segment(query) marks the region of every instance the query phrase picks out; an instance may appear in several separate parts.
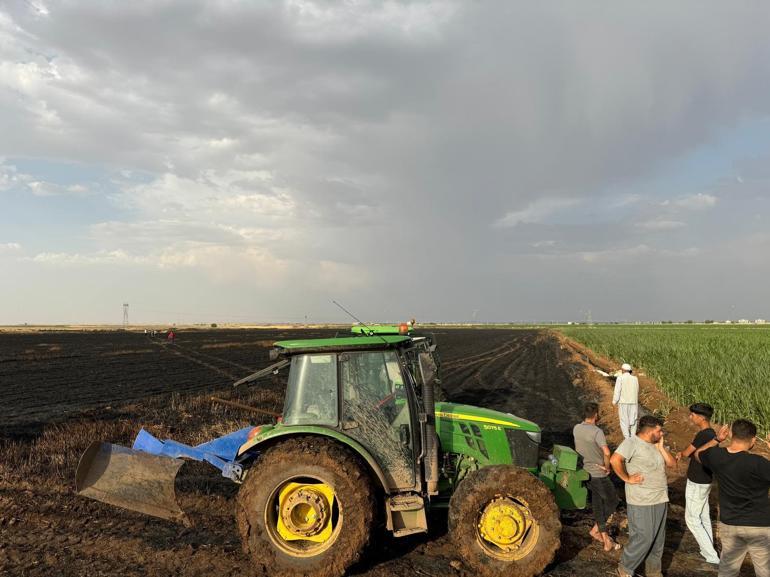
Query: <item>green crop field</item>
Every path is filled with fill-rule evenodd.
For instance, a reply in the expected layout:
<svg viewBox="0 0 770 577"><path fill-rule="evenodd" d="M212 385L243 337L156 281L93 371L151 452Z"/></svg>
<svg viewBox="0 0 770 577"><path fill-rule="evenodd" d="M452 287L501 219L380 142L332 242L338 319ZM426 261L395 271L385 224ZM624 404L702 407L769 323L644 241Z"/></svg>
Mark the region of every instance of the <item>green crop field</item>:
<svg viewBox="0 0 770 577"><path fill-rule="evenodd" d="M653 326L619 325L563 326L558 329L567 336L587 346L600 355L622 362L626 362L656 379L664 391L677 402L686 405L698 401L706 402L714 406L716 412L715 419L721 422L728 422L736 418L749 418L765 432L770 431L770 327L753 326L697 325L657 325Z"/></svg>

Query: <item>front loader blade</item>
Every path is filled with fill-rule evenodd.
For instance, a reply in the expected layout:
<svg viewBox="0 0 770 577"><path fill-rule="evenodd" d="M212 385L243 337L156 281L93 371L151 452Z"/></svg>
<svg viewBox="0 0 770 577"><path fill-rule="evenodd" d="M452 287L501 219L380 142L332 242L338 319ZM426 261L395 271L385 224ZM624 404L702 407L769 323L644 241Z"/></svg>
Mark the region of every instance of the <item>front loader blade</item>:
<svg viewBox="0 0 770 577"><path fill-rule="evenodd" d="M175 492L175 478L184 461L180 459L154 455L107 443L93 442L81 457L76 473L76 493L103 502L153 516L176 521L190 526L189 520L177 503Z"/></svg>

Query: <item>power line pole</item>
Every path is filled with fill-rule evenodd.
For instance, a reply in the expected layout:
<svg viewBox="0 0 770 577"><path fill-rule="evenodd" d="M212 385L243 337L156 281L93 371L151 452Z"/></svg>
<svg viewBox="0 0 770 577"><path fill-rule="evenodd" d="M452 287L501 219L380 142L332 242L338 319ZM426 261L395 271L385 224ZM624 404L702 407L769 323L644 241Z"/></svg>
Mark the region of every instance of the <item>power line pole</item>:
<svg viewBox="0 0 770 577"><path fill-rule="evenodd" d="M128 326L129 322L128 312L129 308L129 304L127 303L123 303L123 329L126 330Z"/></svg>

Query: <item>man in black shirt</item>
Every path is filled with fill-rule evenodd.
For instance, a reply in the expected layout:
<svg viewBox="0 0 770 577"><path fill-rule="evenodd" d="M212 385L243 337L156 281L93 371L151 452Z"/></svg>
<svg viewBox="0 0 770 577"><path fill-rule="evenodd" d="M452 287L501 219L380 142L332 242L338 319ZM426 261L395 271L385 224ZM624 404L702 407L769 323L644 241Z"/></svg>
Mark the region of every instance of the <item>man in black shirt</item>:
<svg viewBox="0 0 770 577"><path fill-rule="evenodd" d="M770 461L758 455L749 453L756 441L756 426L748 420L740 419L734 422L731 428L723 427L717 437L696 451L695 456L703 465L712 471L719 484L720 521L719 526L722 550L719 568L719 577L737 577L747 552L751 557L757 577L770 577L770 498L767 493L770 488ZM730 429L732 433L731 444L726 448L717 447L719 443L725 440Z"/></svg>
<svg viewBox="0 0 770 577"><path fill-rule="evenodd" d="M710 405L703 403L695 403L689 407L690 411L690 420L699 430L692 442L685 451L680 452L676 456L677 461L683 458L691 458L687 469L685 520L688 528L692 533L700 548L700 553L707 563L719 565L719 557L714 547L713 530L710 517L709 501L712 479L711 471L703 467L700 462L691 457L695 451L716 437L716 433L711 427L710 420L713 414L713 409Z"/></svg>

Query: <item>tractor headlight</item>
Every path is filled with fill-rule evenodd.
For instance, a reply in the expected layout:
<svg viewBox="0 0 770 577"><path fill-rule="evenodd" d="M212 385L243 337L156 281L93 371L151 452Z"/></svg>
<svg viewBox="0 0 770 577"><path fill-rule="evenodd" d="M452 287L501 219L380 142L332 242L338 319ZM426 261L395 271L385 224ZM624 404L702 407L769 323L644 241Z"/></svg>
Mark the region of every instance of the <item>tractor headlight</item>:
<svg viewBox="0 0 770 577"><path fill-rule="evenodd" d="M539 431L535 432L527 431L526 433L529 438L536 443L539 444L541 443L541 432Z"/></svg>

